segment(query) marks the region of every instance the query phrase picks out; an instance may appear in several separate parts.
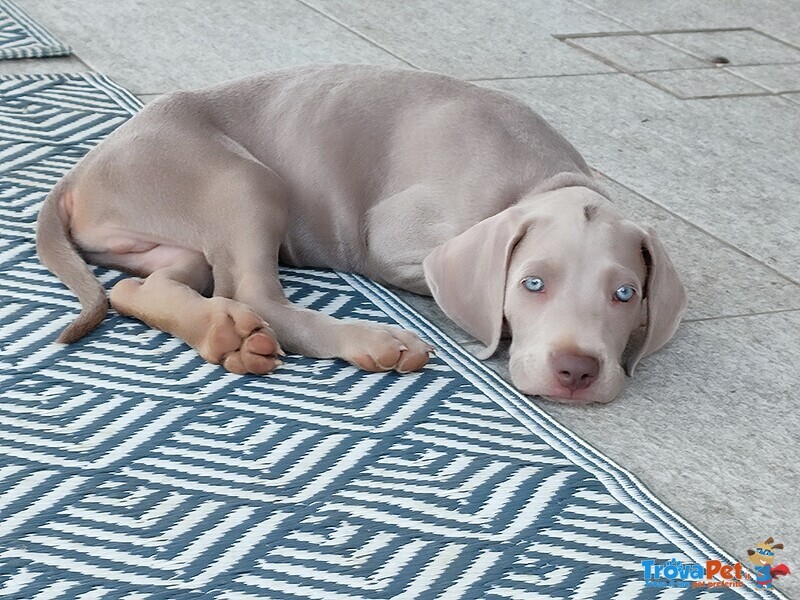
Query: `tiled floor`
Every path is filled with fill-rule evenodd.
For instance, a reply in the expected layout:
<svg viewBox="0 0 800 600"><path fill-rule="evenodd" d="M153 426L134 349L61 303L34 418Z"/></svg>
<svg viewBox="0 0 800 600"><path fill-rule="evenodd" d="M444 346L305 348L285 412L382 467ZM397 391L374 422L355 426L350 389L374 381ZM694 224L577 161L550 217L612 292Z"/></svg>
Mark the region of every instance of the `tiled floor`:
<svg viewBox="0 0 800 600"><path fill-rule="evenodd" d="M26 10L75 49L75 58L0 63L0 73L97 69L147 100L170 90L209 84L260 70L314 61L368 62L441 71L509 91L525 99L572 141L603 177L616 200L635 218L656 224L690 291L687 321L667 349L644 362L620 399L608 406L578 408L533 401L643 480L663 500L741 560L756 541L772 535L787 546L780 558L800 573L800 418L796 409L800 390L800 109L800 20L793 0L645 3L638 0L410 0L390 3L371 0L172 0L19 0ZM469 338L445 321L430 301L417 297L409 300L467 344ZM781 589L800 598L800 574L784 579ZM491 362L502 373L503 355Z"/></svg>

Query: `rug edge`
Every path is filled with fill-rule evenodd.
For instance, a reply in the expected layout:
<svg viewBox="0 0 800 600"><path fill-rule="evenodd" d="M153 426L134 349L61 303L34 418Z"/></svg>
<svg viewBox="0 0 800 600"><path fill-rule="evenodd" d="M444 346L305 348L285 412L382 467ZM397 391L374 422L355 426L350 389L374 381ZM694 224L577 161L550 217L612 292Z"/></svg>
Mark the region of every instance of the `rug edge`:
<svg viewBox="0 0 800 600"><path fill-rule="evenodd" d="M5 49L0 48L0 59L42 58L60 56L68 56L72 54L72 47L61 42L52 32L40 24L12 0L0 0L0 9L4 10L19 24L28 31L42 46L41 48Z"/></svg>

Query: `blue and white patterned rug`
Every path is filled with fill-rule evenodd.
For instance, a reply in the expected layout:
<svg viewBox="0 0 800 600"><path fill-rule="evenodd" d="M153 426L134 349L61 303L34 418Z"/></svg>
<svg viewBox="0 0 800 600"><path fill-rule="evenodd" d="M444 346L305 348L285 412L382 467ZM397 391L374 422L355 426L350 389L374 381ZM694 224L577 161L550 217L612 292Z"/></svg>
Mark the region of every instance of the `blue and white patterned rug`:
<svg viewBox="0 0 800 600"><path fill-rule="evenodd" d="M71 51L70 47L61 43L48 31L32 19L11 0L0 0L0 59L34 58L69 55Z"/></svg>
<svg viewBox="0 0 800 600"><path fill-rule="evenodd" d="M113 313L92 335L67 348L53 344L54 337L77 313L76 299L36 260L33 237L37 208L56 179L96 143L140 108L137 100L105 78L91 75L0 77L0 598L321 598L571 598L780 597L754 588L659 590L645 587L641 561L734 562L644 490L632 477L549 419L388 291L359 277L327 271L284 270L283 283L293 301L332 314L413 328L436 345L439 354L423 372L409 375L364 373L342 362L292 357L270 377L234 376L199 359L193 350L170 336ZM98 269L102 281L112 285L120 274Z"/></svg>

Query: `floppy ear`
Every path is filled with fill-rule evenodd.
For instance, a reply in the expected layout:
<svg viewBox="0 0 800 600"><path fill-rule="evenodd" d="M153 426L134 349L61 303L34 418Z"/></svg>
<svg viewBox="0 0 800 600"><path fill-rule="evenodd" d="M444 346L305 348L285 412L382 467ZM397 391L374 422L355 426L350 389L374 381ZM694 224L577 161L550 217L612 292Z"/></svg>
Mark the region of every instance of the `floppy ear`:
<svg viewBox="0 0 800 600"><path fill-rule="evenodd" d="M434 298L443 311L459 326L487 346L476 355L480 358L489 358L495 351L499 343L503 322L507 267L514 247L524 235L533 219L517 206L512 206L504 211L484 220L432 251L423 261L425 277Z"/></svg>
<svg viewBox="0 0 800 600"><path fill-rule="evenodd" d="M653 227L644 227L642 243L642 252L647 268L647 277L645 287L645 295L647 311L647 318L645 335L629 348L625 368L628 375L632 375L639 360L655 352L670 340L676 331L686 307L687 299L686 293L673 264L667 255L661 242Z"/></svg>

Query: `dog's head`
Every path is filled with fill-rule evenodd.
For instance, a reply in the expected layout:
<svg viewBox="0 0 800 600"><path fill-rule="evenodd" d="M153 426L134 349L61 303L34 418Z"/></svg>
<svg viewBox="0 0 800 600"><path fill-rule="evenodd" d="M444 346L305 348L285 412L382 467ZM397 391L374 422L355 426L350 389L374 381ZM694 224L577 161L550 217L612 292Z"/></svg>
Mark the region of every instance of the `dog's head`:
<svg viewBox="0 0 800 600"><path fill-rule="evenodd" d="M759 566L770 565L774 562L775 554L775 549L783 549L784 545L781 543L775 544L774 539L771 537L766 540L756 545L756 549L748 549L747 553L752 563Z"/></svg>
<svg viewBox="0 0 800 600"><path fill-rule="evenodd" d="M573 402L610 402L622 389L625 371L630 375L641 358L658 350L673 336L687 303L684 288L654 229L628 222L605 197L585 187L568 187L526 197L505 211L483 221L435 249L424 261L425 276L434 297L446 315L487 346L479 357L486 358L496 351L505 323L511 333L510 370L513 383L524 393Z"/></svg>

